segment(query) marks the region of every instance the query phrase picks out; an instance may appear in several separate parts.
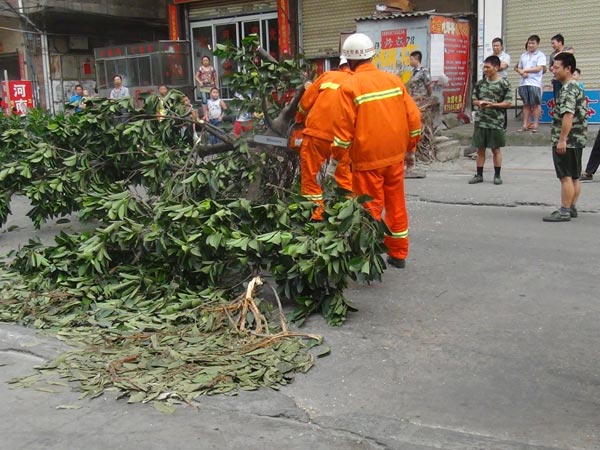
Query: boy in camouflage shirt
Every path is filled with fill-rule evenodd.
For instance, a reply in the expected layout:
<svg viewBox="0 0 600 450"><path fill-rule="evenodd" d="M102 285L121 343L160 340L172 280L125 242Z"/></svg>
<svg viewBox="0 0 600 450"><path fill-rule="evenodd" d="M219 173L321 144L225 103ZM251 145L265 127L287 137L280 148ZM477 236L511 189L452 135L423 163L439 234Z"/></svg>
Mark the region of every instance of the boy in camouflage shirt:
<svg viewBox="0 0 600 450"><path fill-rule="evenodd" d="M556 174L561 183L561 208L542 218L546 222L560 222L569 221L577 216L576 202L580 194L580 182L582 153L587 141L587 107L584 93L577 81L573 79L573 73L576 67L575 57L570 53L563 52L558 54L554 57L553 70L555 77L562 85L556 101L551 132L552 152Z"/></svg>
<svg viewBox="0 0 600 450"><path fill-rule="evenodd" d="M500 60L497 56L493 55L485 59L483 67L484 78L478 81L474 89L472 99L473 106L478 108L476 118L472 143L477 150L476 168L477 172L469 182L469 184L475 184L483 182L483 171L485 160L486 148L491 148L493 156L494 170L494 185L502 184L501 172L502 156L500 148L505 146L504 114L503 110L510 107L512 99L510 83L498 74L501 64Z"/></svg>
<svg viewBox="0 0 600 450"><path fill-rule="evenodd" d="M409 57L409 64L413 69L411 77L406 86L411 96L416 102L425 97L430 97L432 93L431 77L429 71L421 65L422 59L422 53L418 50L412 52Z"/></svg>

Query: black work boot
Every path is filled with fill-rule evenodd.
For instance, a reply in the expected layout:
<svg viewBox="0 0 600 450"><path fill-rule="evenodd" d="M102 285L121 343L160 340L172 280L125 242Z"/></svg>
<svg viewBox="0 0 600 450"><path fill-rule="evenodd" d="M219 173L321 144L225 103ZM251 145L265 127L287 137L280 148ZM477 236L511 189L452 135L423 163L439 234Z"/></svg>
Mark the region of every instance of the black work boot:
<svg viewBox="0 0 600 450"><path fill-rule="evenodd" d="M397 268L401 268L402 269L406 267L406 259L396 258L389 256L387 258L387 263L392 266Z"/></svg>

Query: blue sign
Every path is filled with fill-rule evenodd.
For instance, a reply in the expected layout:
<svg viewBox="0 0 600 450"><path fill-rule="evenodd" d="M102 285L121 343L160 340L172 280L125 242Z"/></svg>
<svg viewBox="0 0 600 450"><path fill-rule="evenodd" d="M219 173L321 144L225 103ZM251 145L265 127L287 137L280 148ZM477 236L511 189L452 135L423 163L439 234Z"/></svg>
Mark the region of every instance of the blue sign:
<svg viewBox="0 0 600 450"><path fill-rule="evenodd" d="M585 90L586 100L588 111L588 124L600 124L600 90ZM542 115L540 119L540 123L552 123L552 119L555 104L552 90L551 91L543 92L542 99Z"/></svg>

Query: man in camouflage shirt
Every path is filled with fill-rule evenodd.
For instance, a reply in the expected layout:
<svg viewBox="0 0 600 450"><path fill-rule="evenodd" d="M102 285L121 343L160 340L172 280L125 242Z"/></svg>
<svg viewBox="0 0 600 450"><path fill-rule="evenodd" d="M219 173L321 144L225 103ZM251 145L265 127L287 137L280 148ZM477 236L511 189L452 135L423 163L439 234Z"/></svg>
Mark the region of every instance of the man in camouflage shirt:
<svg viewBox="0 0 600 450"><path fill-rule="evenodd" d="M430 97L432 93L431 78L428 70L421 65L422 59L422 53L419 51L410 52L409 63L413 70L412 74L407 86L409 93L417 102L419 98L426 97Z"/></svg>
<svg viewBox="0 0 600 450"><path fill-rule="evenodd" d="M577 81L573 79L572 75L576 65L575 57L570 53L563 52L558 54L554 57L553 70L555 77L562 85L555 105L551 135L553 160L557 176L561 183L561 208L542 218L546 222L560 222L569 221L577 216L576 203L580 193L580 182L582 153L587 141L587 107L584 93Z"/></svg>
<svg viewBox="0 0 600 450"><path fill-rule="evenodd" d="M503 111L511 105L512 97L510 83L498 73L501 67L501 63L498 56L493 55L486 58L483 66L484 78L478 81L474 89L472 99L473 106L478 108L476 115L472 145L477 148L476 168L477 172L469 182L469 184L475 184L483 182L483 171L485 160L486 148L491 148L493 156L494 170L494 185L502 185L501 170L502 160L501 147L505 146L504 116Z"/></svg>

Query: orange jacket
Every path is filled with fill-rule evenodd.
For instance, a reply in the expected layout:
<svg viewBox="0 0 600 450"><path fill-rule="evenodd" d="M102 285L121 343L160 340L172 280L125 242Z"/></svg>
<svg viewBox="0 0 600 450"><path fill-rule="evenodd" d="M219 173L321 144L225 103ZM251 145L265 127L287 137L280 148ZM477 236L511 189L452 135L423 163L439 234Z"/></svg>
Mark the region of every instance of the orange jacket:
<svg viewBox="0 0 600 450"><path fill-rule="evenodd" d="M372 63L364 63L357 67L353 75L341 86L339 108L333 128L334 132L333 146L349 150L353 170L372 170L403 162L405 153L414 151L421 134L421 115L418 107L399 78L395 75L379 70Z"/></svg>
<svg viewBox="0 0 600 450"><path fill-rule="evenodd" d="M298 119L302 120L306 115L305 128L302 133L330 141L333 141L333 127L334 113L337 109L339 101L338 97L339 87L353 74L349 69L345 68L340 70L326 72L319 76L306 90L301 99L298 110Z"/></svg>

